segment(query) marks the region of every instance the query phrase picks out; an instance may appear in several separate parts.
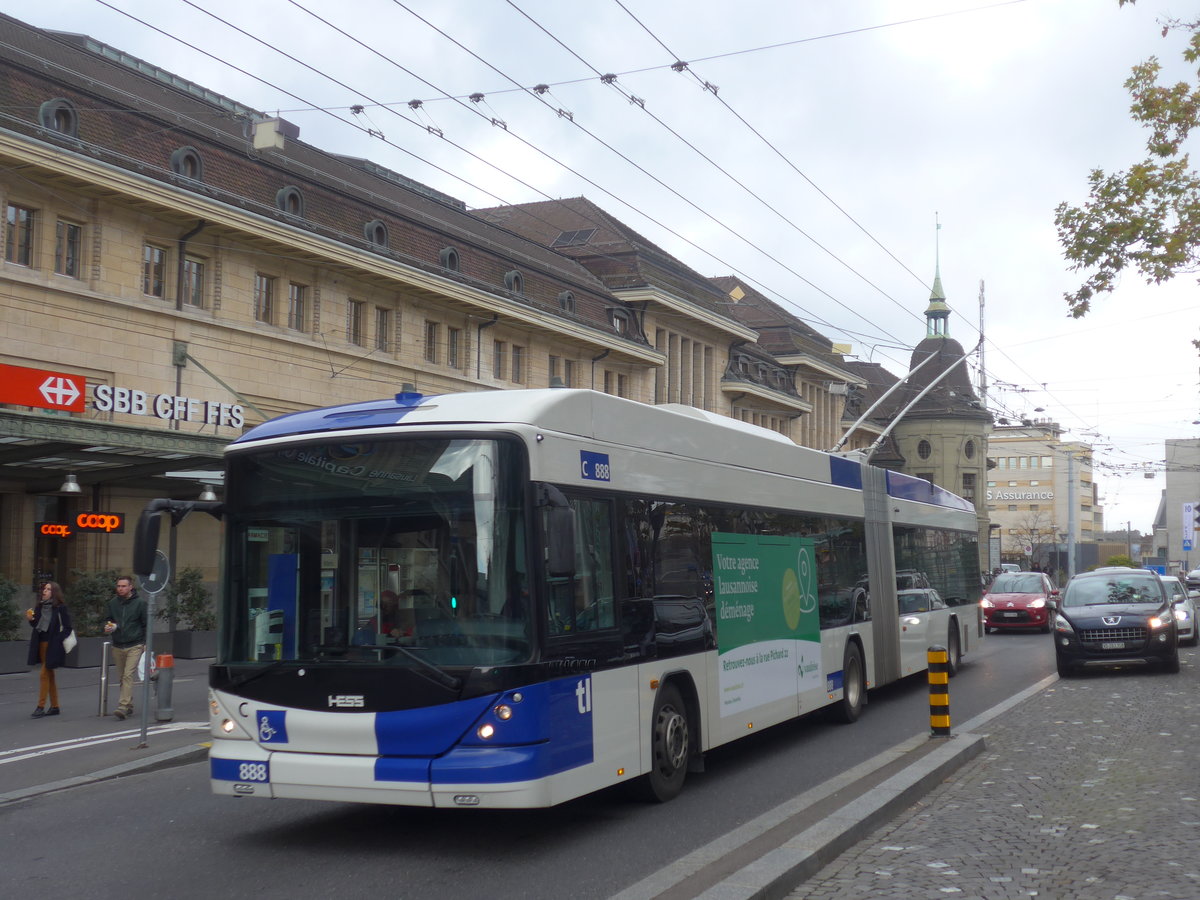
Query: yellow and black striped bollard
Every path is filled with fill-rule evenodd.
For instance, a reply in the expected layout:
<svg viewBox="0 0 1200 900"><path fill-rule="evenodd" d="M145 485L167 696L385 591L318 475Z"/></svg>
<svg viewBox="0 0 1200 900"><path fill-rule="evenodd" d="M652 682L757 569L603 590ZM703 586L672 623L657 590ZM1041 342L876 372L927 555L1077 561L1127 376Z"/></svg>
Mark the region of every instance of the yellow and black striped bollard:
<svg viewBox="0 0 1200 900"><path fill-rule="evenodd" d="M927 651L931 737L949 737L951 733L951 725L949 709L948 673L948 651L940 645L931 645Z"/></svg>

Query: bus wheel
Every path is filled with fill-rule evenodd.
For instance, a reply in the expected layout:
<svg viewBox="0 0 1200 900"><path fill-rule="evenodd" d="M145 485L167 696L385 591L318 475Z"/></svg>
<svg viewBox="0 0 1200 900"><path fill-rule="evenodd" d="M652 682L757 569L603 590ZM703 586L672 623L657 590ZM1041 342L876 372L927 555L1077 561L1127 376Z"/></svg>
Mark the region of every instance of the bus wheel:
<svg viewBox="0 0 1200 900"><path fill-rule="evenodd" d="M962 656L958 622L952 618L947 637L947 674L952 677L957 674L960 668Z"/></svg>
<svg viewBox="0 0 1200 900"><path fill-rule="evenodd" d="M646 799L656 802L665 802L672 799L680 793L686 777L690 751L690 732L686 709L679 691L673 684L667 683L661 687L656 698L653 715L653 728L651 740L652 764L644 783Z"/></svg>
<svg viewBox="0 0 1200 900"><path fill-rule="evenodd" d="M851 641L846 647L843 666L843 695L841 700L836 703L832 710L835 720L847 724L855 722L860 716L864 700L865 686L864 668L860 649L857 643Z"/></svg>

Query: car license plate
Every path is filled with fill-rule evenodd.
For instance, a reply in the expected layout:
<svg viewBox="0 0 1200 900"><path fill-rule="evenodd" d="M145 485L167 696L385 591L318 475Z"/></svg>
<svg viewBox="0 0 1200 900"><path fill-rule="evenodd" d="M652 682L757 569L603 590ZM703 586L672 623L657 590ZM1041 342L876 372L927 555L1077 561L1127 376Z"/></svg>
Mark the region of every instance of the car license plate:
<svg viewBox="0 0 1200 900"><path fill-rule="evenodd" d="M1006 618L1017 618L1020 614L1017 612L1004 612L1002 615Z"/></svg>
<svg viewBox="0 0 1200 900"><path fill-rule="evenodd" d="M1125 649L1125 642L1101 642L1101 649L1106 650L1120 650Z"/></svg>

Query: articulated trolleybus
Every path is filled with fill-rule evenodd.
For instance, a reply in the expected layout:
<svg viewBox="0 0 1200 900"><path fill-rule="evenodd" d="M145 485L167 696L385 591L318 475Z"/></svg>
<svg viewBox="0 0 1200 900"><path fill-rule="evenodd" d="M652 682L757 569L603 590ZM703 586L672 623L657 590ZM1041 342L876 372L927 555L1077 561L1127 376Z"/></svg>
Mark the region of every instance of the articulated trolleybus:
<svg viewBox="0 0 1200 900"><path fill-rule="evenodd" d="M554 388L396 398L285 415L255 427L227 448L224 504L163 500L150 503L139 524L135 569L149 570L163 511L176 522L194 508L223 517L225 540L218 658L210 670L211 782L215 793L238 797L297 798L441 807L546 807L625 781L657 801L673 798L710 748L824 707L846 723L858 718L869 689L925 669L929 645L945 645L953 672L977 629L979 590L976 520L972 505L923 481L797 445L773 432L689 407L645 405L592 391Z"/></svg>

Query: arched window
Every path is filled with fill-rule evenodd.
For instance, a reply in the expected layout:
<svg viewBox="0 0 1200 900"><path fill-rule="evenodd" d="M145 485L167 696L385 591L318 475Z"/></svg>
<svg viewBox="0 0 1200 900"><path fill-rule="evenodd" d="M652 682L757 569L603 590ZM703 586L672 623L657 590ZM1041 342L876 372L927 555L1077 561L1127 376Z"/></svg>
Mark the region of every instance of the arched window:
<svg viewBox="0 0 1200 900"><path fill-rule="evenodd" d="M175 150L170 157L170 168L174 173L196 181L203 181L203 162L197 150L189 145Z"/></svg>
<svg viewBox="0 0 1200 900"><path fill-rule="evenodd" d="M389 243L389 233L386 224L380 220L376 219L366 223L364 226L364 233L367 240L372 244L380 248L387 248Z"/></svg>
<svg viewBox="0 0 1200 900"><path fill-rule="evenodd" d="M574 293L568 290L559 293L557 298L560 308L564 311L572 313L576 312L576 299Z"/></svg>
<svg viewBox="0 0 1200 900"><path fill-rule="evenodd" d="M279 209L290 215L304 217L304 197L296 186L286 186L278 191L276 195L276 204Z"/></svg>
<svg viewBox="0 0 1200 900"><path fill-rule="evenodd" d="M73 103L65 98L56 98L45 102L39 107L39 121L42 126L69 137L78 137L78 115Z"/></svg>
<svg viewBox="0 0 1200 900"><path fill-rule="evenodd" d="M458 251L453 246L449 246L442 249L439 254L439 259L442 267L450 271L457 272L461 271L460 266L460 259Z"/></svg>
<svg viewBox="0 0 1200 900"><path fill-rule="evenodd" d="M518 270L512 270L504 274L504 281L506 288L514 294L522 295L524 292L523 274Z"/></svg>
<svg viewBox="0 0 1200 900"><path fill-rule="evenodd" d="M968 460L973 459L976 453L976 446L974 440L968 440L964 447L964 455Z"/></svg>
<svg viewBox="0 0 1200 900"><path fill-rule="evenodd" d="M930 443L926 440L922 439L918 445L917 452L920 459L925 460L930 457L932 450Z"/></svg>

